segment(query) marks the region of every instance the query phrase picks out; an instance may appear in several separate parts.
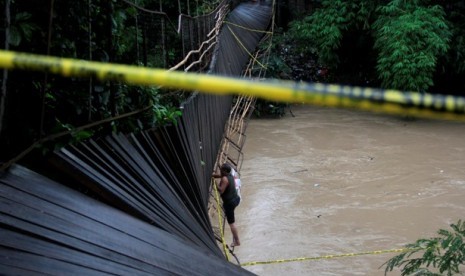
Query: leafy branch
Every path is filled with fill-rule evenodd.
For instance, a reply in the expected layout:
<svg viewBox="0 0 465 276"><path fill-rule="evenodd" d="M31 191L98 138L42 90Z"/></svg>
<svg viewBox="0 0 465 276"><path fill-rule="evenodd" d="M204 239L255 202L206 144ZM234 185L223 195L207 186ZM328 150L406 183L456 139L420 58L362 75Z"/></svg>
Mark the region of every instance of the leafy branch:
<svg viewBox="0 0 465 276"><path fill-rule="evenodd" d="M375 47L379 52L377 63L377 70L383 86L396 89L416 91L424 91L433 85L433 77L439 57L446 54L449 48L451 32L445 18L445 14L441 6L422 6L415 2L401 1L395 0L386 5L379 8L380 15L373 26L375 33Z"/></svg>
<svg viewBox="0 0 465 276"><path fill-rule="evenodd" d="M401 276L414 275L452 275L460 273L460 266L465 263L465 245L464 241L465 235L465 222L460 220L455 224L451 224L452 231L441 229L438 231L439 237L427 239L418 239L415 243L406 245L406 249L412 249L392 258L382 266L386 265L385 275L396 267L401 267ZM439 273L431 271L430 267L434 268L434 271L439 271Z"/></svg>

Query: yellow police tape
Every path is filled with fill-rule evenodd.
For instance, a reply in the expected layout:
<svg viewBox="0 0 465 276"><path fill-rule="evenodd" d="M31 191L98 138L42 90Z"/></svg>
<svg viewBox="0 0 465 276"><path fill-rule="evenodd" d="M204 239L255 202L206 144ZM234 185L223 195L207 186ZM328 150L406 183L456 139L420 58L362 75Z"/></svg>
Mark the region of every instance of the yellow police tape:
<svg viewBox="0 0 465 276"><path fill-rule="evenodd" d="M241 266L248 266L266 264L272 264L290 262L303 261L314 260L331 259L336 258L349 257L365 255L372 255L388 253L397 252L402 252L411 251L414 249L408 248L403 248L399 249L382 250L376 251L370 251L358 253L351 253L335 255L328 255L316 257L305 257L289 259L274 260L268 261L259 261L243 263L242 262Z"/></svg>
<svg viewBox="0 0 465 276"><path fill-rule="evenodd" d="M237 94L251 96L278 102L297 103L302 103L334 107L346 107L383 113L440 119L465 120L465 98L454 96L367 88L326 84L275 80L258 81L228 77L148 68L118 64L113 64L37 55L0 50L0 68L30 70L46 72L61 75L67 77L94 77L100 80L118 81L134 85L160 85L166 87L222 95Z"/></svg>
<svg viewBox="0 0 465 276"><path fill-rule="evenodd" d="M215 198L217 205L218 215L218 219L220 232L221 240L223 247L224 253L227 260L229 261L229 257L226 243L224 236L222 221L222 215L221 217L222 211L219 199L219 194L217 186L213 178L211 180L211 184L213 187L215 194Z"/></svg>

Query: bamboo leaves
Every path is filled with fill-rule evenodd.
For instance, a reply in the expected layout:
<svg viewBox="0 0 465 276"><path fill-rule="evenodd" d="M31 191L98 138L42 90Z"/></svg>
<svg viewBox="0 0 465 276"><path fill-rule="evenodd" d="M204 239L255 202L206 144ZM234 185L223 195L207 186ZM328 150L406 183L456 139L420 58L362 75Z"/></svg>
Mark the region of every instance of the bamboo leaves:
<svg viewBox="0 0 465 276"><path fill-rule="evenodd" d="M426 7L402 1L393 1L387 5L379 8L380 15L373 25L375 40L375 48L379 53L376 68L382 82L382 86L397 89L417 91L424 91L433 85L433 75L436 69L436 65L439 57L446 54L449 48L449 44L451 33L445 19L445 15L441 6L436 6Z"/></svg>

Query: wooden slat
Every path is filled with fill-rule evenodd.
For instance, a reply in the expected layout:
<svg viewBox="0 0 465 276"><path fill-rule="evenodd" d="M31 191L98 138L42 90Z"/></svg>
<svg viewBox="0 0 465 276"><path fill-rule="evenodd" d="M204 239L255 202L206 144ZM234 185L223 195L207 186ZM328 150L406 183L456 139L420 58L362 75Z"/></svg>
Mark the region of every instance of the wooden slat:
<svg viewBox="0 0 465 276"><path fill-rule="evenodd" d="M1 271L3 275L22 275L35 276L52 275L49 273L42 273L37 271L29 270L23 267L24 266L19 267L8 265L4 265L0 260L0 271ZM0 258L9 258L7 254L0 253ZM0 247L0 252L2 252L2 247Z"/></svg>
<svg viewBox="0 0 465 276"><path fill-rule="evenodd" d="M0 261L6 260L6 264L17 269L20 268L28 271L28 275L37 273L49 275L68 275L72 276L85 275L93 276L104 275L112 275L101 271L97 271L81 266L48 258L43 256L15 250L0 248ZM5 272L1 272L7 275L13 275Z"/></svg>

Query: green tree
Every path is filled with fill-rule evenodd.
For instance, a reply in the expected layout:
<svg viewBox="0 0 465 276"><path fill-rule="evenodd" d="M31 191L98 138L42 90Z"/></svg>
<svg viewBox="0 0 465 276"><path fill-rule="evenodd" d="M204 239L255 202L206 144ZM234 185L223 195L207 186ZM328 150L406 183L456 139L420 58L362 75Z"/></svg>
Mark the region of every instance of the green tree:
<svg viewBox="0 0 465 276"><path fill-rule="evenodd" d="M452 231L441 229L438 231L439 237L427 239L418 239L415 243L407 245L406 249L412 249L392 258L386 262L385 275L396 267L401 267L401 276L414 275L455 275L460 273L460 266L465 264L465 222L460 220L455 224L451 224ZM434 271L430 271L430 267L434 268Z"/></svg>
<svg viewBox="0 0 465 276"><path fill-rule="evenodd" d="M10 42L9 40L10 45L15 46L21 45L21 41L30 42L32 35L32 33L38 30L37 25L31 21L31 14L26 12L22 12L15 15L12 21L9 36Z"/></svg>
<svg viewBox="0 0 465 276"><path fill-rule="evenodd" d="M341 46L341 42L345 34L350 30L356 29L369 30L371 19L377 6L377 1L356 0L346 1L339 0L333 1L324 0L321 4L311 15L307 16L301 20L296 20L290 23L289 33L297 42L298 47L304 52L317 53L320 62L326 66L334 68L339 65L339 58L337 51Z"/></svg>
<svg viewBox="0 0 465 276"><path fill-rule="evenodd" d="M451 34L442 7L438 5L430 6L424 6L418 1L408 1L394 0L387 5L379 8L380 15L373 26L376 39L374 47L379 51L377 62L377 69L379 77L382 81L382 86L389 88L418 91L424 91L433 85L433 75L436 69L438 58L448 52Z"/></svg>
<svg viewBox="0 0 465 276"><path fill-rule="evenodd" d="M462 21L451 23L441 5L431 5L432 1L424 0L405 1L401 0L383 1L353 0L346 1L338 0L336 1L321 1L321 5L316 7L312 14L290 24L289 33L303 53L317 54L319 63L332 69L341 68L340 75L348 71L363 71L360 75L353 74L352 84L360 83L362 78L372 77L371 71L376 70L374 82L383 87L404 90L424 91L433 86L434 77L439 68L438 64L448 53L454 61L464 52L460 49L454 53L448 52L450 46L453 33L450 26L457 26L453 34L461 34L460 28ZM463 40L459 38L453 39L459 43Z"/></svg>
<svg viewBox="0 0 465 276"><path fill-rule="evenodd" d="M112 0L45 1L42 5L34 6L26 1L0 0L3 18L10 18L10 23L0 27L0 44L10 46L9 50L105 62L152 66L157 67L170 66L182 60L183 52L181 34L177 32L177 21L180 13L194 12L193 16L210 11L221 1L217 0L178 0L136 0L132 1ZM111 131L130 132L175 123L181 114L178 106L188 95L179 91L167 91L150 87L131 86L115 82L101 82L94 79L64 78L59 76L27 71L16 71L4 76L1 81L2 86L1 105L5 105L0 116L1 123L0 150L2 159L8 159L25 149L34 141L57 133L72 131L71 137L63 137L60 143L65 143L79 141L91 135L104 135ZM93 125L92 130L88 132L73 132L85 125ZM124 114L135 114L127 118ZM54 145L46 146L54 149Z"/></svg>
<svg viewBox="0 0 465 276"><path fill-rule="evenodd" d="M335 1L323 1L321 8L316 10L311 16L307 16L302 20L293 21L290 25L290 32L297 42L297 46L305 53L313 53L317 52L321 63L331 65L336 68L339 60L335 50L339 48L343 33L348 27L349 19L347 16L347 2L339 0Z"/></svg>

